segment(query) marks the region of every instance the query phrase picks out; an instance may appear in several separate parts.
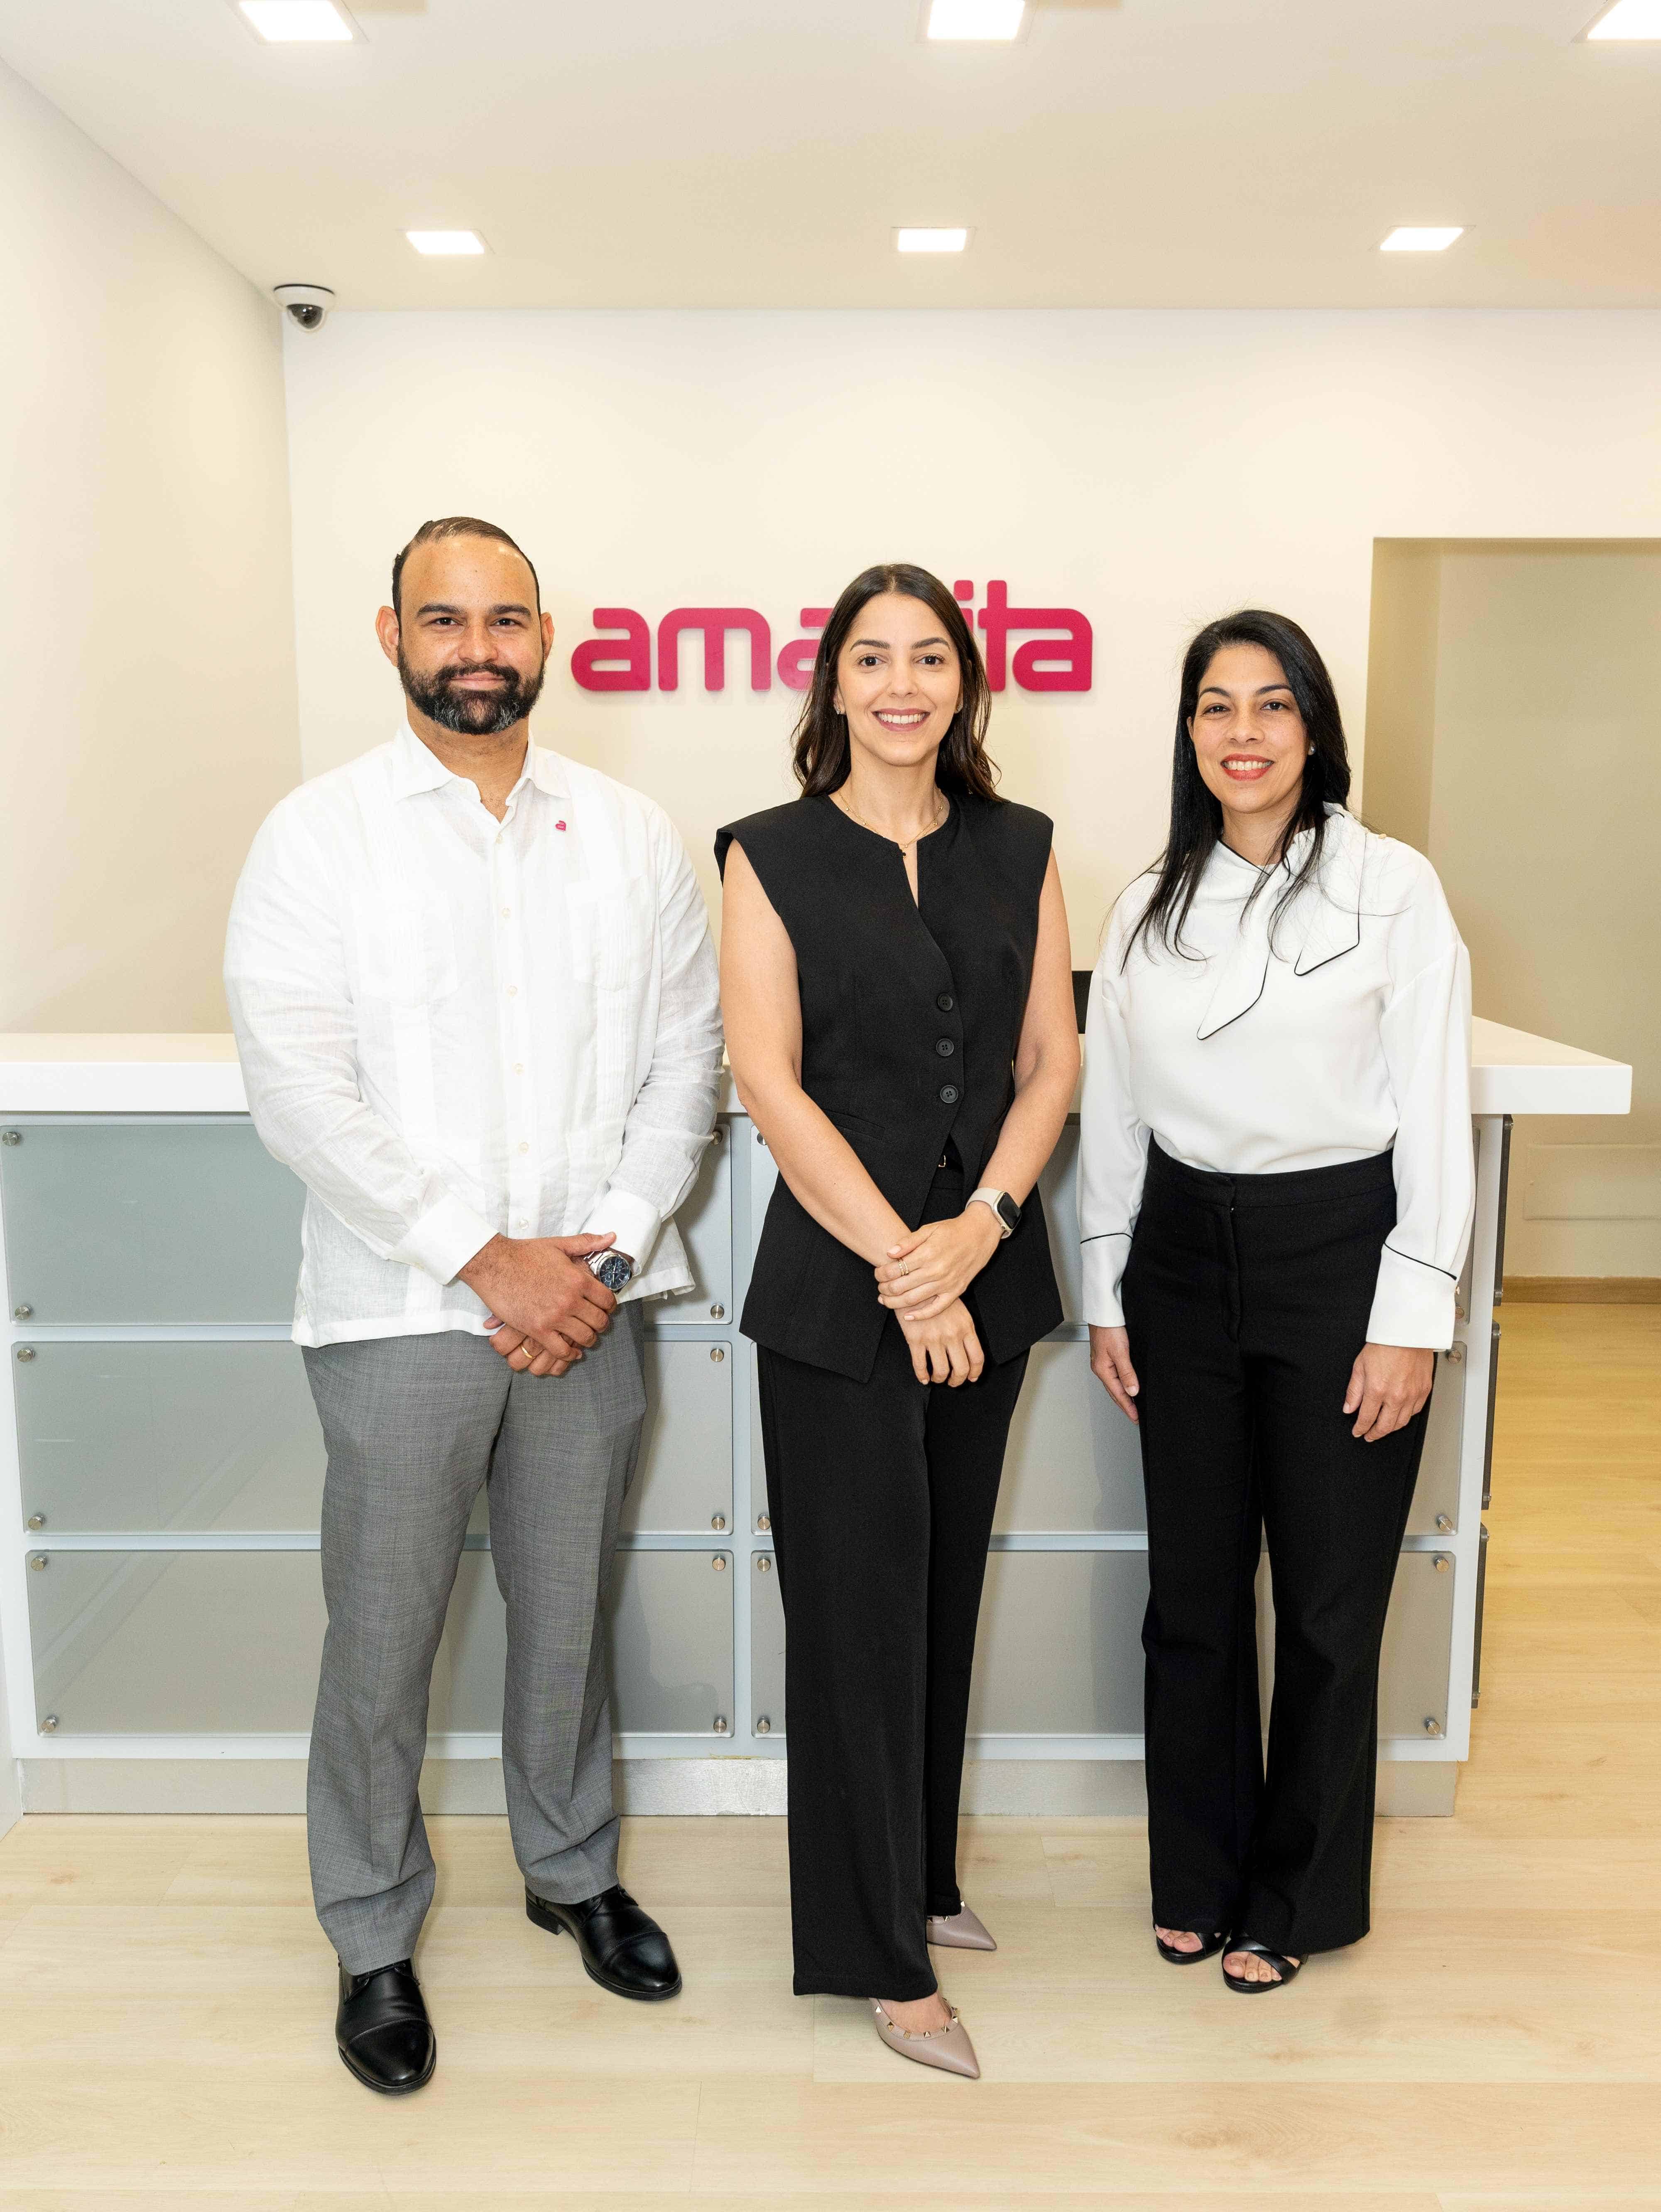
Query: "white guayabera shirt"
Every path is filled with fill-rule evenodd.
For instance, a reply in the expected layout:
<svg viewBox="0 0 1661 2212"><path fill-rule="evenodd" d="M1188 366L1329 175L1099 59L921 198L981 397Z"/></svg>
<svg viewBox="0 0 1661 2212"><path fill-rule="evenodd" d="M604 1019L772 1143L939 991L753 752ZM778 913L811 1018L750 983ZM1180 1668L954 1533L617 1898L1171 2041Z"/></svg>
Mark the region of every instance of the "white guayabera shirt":
<svg viewBox="0 0 1661 2212"><path fill-rule="evenodd" d="M263 1141L307 1187L294 1338L302 1346L454 1329L482 1333L486 1309L455 1274L496 1234L524 1238L610 1231L638 1265L628 1299L690 1287L691 1279L672 1215L688 1194L712 1132L720 1077L719 986L705 908L683 845L664 811L645 796L532 743L502 822L403 723L392 742L301 787L279 803L257 835L232 905L224 975L253 1122Z"/></svg>
<svg viewBox="0 0 1661 2212"><path fill-rule="evenodd" d="M1318 873L1275 923L1275 908L1307 854L1310 833L1302 834L1269 878L1220 844L1208 860L1183 931L1183 959L1142 933L1126 962L1125 948L1154 888L1150 876L1132 884L1116 905L1091 990L1081 1115L1080 1204L1086 1321L1123 1327L1120 1285L1141 1201L1150 1131L1168 1155L1195 1169L1246 1176L1321 1168L1391 1152L1399 1218L1381 1250L1368 1340L1440 1350L1452 1342L1456 1286L1471 1227L1475 1188L1469 1095L1470 983L1467 954L1432 865L1412 848L1372 834L1343 809L1329 808Z"/></svg>

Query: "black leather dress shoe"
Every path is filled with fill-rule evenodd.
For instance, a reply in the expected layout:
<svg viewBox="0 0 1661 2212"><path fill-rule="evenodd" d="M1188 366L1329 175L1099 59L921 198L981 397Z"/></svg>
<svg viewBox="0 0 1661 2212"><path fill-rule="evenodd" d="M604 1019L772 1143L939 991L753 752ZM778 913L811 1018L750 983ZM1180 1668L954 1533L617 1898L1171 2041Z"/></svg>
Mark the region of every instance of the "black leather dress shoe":
<svg viewBox="0 0 1661 2212"><path fill-rule="evenodd" d="M527 1916L535 1924L552 1933L568 1932L575 1939L585 1971L599 1985L618 1996L649 2002L671 1998L682 1990L682 1978L673 1952L664 1931L622 1887L615 1886L591 1899L574 1903L554 1903L526 1892Z"/></svg>
<svg viewBox="0 0 1661 2212"><path fill-rule="evenodd" d="M406 1960L356 1976L341 1968L336 2030L338 2049L345 2065L363 2085L386 2095L408 2094L423 2087L431 2078L436 2063L436 2043L411 1962Z"/></svg>

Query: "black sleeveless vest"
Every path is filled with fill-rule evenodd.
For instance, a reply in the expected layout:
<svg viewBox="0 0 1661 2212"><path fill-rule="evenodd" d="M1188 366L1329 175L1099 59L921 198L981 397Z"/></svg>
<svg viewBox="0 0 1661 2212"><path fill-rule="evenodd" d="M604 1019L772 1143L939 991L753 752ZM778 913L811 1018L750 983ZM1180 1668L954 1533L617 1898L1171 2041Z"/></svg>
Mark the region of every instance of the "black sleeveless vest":
<svg viewBox="0 0 1661 2212"><path fill-rule="evenodd" d="M914 1228L949 1141L963 1164L966 1194L980 1181L1013 1095L1013 1062L1027 1004L1052 825L1042 813L1004 801L953 798L947 821L917 847L918 899L913 900L898 847L855 823L827 797L798 799L719 830L715 854L723 872L729 843L738 840L791 939L797 963L802 1024L802 1087L844 1136L884 1195ZM872 1266L813 1220L780 1178L768 1210L739 1327L761 1346L861 1381L870 1378L888 1313L878 1304ZM1062 1321L1041 1201L1035 1188L1016 1232L1000 1245L970 1289L983 1346L990 1361L1010 1359Z"/></svg>

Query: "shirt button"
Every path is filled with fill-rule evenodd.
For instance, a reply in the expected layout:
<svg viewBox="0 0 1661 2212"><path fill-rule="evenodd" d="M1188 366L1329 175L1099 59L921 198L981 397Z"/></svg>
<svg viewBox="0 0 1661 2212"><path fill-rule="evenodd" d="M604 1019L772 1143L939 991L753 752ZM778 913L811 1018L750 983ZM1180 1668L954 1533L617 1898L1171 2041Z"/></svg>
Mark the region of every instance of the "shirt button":
<svg viewBox="0 0 1661 2212"><path fill-rule="evenodd" d="M504 905L500 911L502 918L509 918L511 915L511 908Z"/></svg>
<svg viewBox="0 0 1661 2212"><path fill-rule="evenodd" d="M948 1012L953 1010L955 1001L952 993L942 993L938 995L935 1002L939 1011Z"/></svg>
<svg viewBox="0 0 1661 2212"><path fill-rule="evenodd" d="M527 1228L530 1224L527 1218L520 1218L515 1225L521 1229Z"/></svg>
<svg viewBox="0 0 1661 2212"><path fill-rule="evenodd" d="M518 988L516 985L510 984L506 988L506 994L511 997L517 995Z"/></svg>
<svg viewBox="0 0 1661 2212"><path fill-rule="evenodd" d="M952 1056L955 1052L955 1042L950 1038L942 1038L938 1040L935 1048L937 1054L944 1058Z"/></svg>
<svg viewBox="0 0 1661 2212"><path fill-rule="evenodd" d="M527 1154L530 1149L528 1142L520 1142L518 1147L519 1152L521 1155Z"/></svg>
<svg viewBox="0 0 1661 2212"><path fill-rule="evenodd" d="M525 1071L524 1063L514 1063L513 1072L516 1074L522 1074Z"/></svg>
<svg viewBox="0 0 1661 2212"><path fill-rule="evenodd" d="M955 1085L947 1084L940 1087L938 1096L940 1102L950 1105L957 1103L960 1095L958 1088Z"/></svg>

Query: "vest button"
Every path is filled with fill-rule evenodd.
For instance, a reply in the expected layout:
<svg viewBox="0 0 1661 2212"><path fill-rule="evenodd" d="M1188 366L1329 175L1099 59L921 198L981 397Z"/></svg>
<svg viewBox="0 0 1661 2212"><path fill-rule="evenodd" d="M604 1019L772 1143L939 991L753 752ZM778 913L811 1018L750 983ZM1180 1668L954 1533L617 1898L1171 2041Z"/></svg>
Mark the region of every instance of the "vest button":
<svg viewBox="0 0 1661 2212"><path fill-rule="evenodd" d="M952 1056L955 1051L955 1044L952 1039L947 1037L938 1040L935 1047L936 1054L944 1058Z"/></svg>
<svg viewBox="0 0 1661 2212"><path fill-rule="evenodd" d="M949 1105L954 1105L959 1099L959 1091L956 1085L950 1084L940 1086L938 1096L940 1102Z"/></svg>
<svg viewBox="0 0 1661 2212"><path fill-rule="evenodd" d="M935 1002L938 1010L943 1012L949 1012L953 1010L955 1001L952 993L942 993L938 995Z"/></svg>

